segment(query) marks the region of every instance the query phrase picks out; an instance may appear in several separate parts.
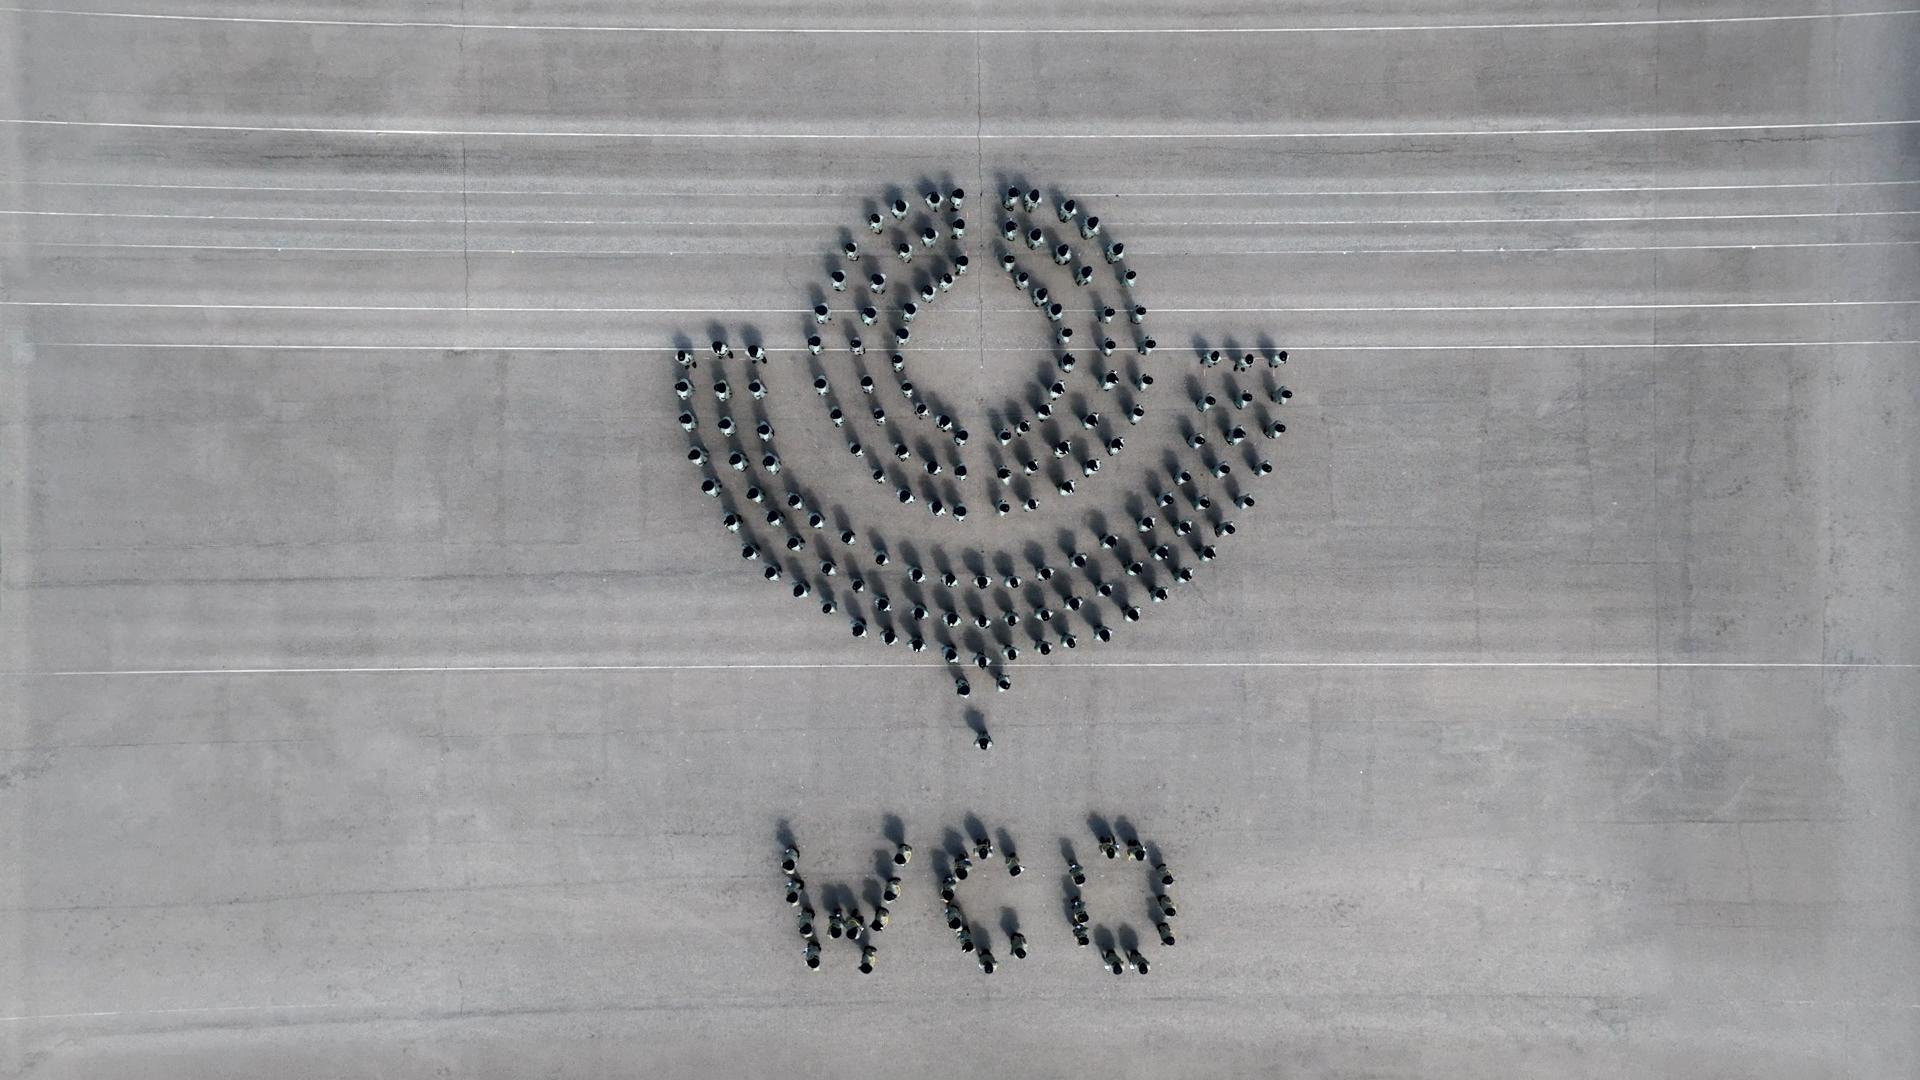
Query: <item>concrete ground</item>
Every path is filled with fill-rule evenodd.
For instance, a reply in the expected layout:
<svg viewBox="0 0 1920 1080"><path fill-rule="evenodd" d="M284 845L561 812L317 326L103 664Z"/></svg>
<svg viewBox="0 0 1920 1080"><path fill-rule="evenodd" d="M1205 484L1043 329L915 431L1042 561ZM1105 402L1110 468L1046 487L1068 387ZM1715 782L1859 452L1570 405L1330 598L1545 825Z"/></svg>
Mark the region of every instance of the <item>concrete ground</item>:
<svg viewBox="0 0 1920 1080"><path fill-rule="evenodd" d="M392 1077L1904 1077L1919 1057L1920 624L1914 618L1920 430L1920 16L1785 2L1293 5L979 2L970 5L289 0L77 0L60 13L0 12L0 1072L41 1078ZM941 664L850 635L743 566L686 463L667 351L675 337L765 335L781 447L822 500L889 536L952 554L1021 547L1083 514L954 523L885 504L805 390L804 308L870 200L929 181L968 188L976 233L993 232L991 191L1013 179L1076 197L1126 241L1152 315L1165 400L1128 450L1149 466L1171 445L1197 348L1270 340L1293 351L1279 468L1194 584L1107 644L1014 663L1012 692L974 696L997 744L977 752ZM1029 383L1046 341L986 267L916 324L916 379L974 417ZM921 849L870 977L838 942L809 974L777 876L780 829L798 839L809 879L857 886L894 826ZM1090 863L1097 926L1147 937L1140 870L1094 857L1089 816L1126 818L1176 869L1180 943L1122 979L1073 946L1061 913L1062 842ZM970 882L963 900L997 938L1016 919L1035 954L984 977L941 925L931 856L970 817L1017 842L1030 873ZM1115 507L1140 466L1089 481L1085 507Z"/></svg>

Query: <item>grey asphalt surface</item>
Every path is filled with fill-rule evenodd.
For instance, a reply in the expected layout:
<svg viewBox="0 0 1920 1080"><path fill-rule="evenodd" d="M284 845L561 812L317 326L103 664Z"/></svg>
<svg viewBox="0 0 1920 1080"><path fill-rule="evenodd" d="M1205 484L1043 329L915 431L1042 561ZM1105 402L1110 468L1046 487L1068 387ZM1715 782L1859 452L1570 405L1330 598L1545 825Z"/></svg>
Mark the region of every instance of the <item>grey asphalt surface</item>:
<svg viewBox="0 0 1920 1080"><path fill-rule="evenodd" d="M110 15L0 11L0 1074L51 1078L416 1077L1908 1077L1919 1054L1920 625L1915 616L1920 438L1920 16L1782 3L1359 4L1271 11L1231 4L626 4L128 1ZM991 236L1006 182L1074 196L1127 243L1156 337L1154 415L1078 504L963 525L888 504L807 393L806 308L870 201L929 183L965 186L975 235ZM765 407L794 473L852 520L933 553L1025 548L1114 507L1176 440L1198 348L1290 348L1279 467L1195 583L1105 644L1012 664L1013 690L974 696L997 742L977 752L942 664L864 640L757 578L694 485L667 349L712 327L775 347ZM989 409L1027 385L1050 351L1030 308L977 253L978 269L916 322L913 378L970 417L980 464ZM871 977L837 941L810 974L778 885L779 829L792 830L809 880L859 885L893 817L920 851ZM1063 841L1089 863L1096 925L1149 939L1139 867L1095 858L1089 815L1127 818L1176 870L1180 943L1122 979L1073 946L1060 909ZM1010 912L1035 952L984 977L941 925L930 856L969 816L1014 838L1030 872L978 874L962 901L998 938Z"/></svg>

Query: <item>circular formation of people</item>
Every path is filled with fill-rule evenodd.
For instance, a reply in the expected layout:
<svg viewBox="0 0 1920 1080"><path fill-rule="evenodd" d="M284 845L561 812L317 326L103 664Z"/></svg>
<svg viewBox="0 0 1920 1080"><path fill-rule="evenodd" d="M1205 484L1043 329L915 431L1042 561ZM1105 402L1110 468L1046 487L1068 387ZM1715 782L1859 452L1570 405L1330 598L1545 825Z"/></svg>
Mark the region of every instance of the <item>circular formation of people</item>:
<svg viewBox="0 0 1920 1080"><path fill-rule="evenodd" d="M802 325L803 346L771 349L749 333L743 341L677 342L674 390L701 492L718 501L717 523L737 539L739 555L774 586L838 619L852 636L941 657L961 698L974 696L978 679L1004 692L1018 657L1106 642L1150 607L1173 597L1237 530L1230 514L1255 507L1254 486L1276 470L1265 449L1286 432L1281 410L1293 394L1278 378L1288 354L1275 346L1199 348L1182 388L1161 361L1158 382L1147 364L1158 348L1124 243L1075 199L1015 184L996 200L1001 222L984 240L962 217L968 195L958 188L885 196L841 241ZM961 302L950 294L971 276L990 290L992 275L1033 306L1049 332L1048 360L1025 391L986 413L987 430L975 434L934 386L916 386L909 356L916 319ZM844 505L826 503L785 463L765 401L801 364L821 417L844 439L847 453L910 519L856 521ZM1033 515L1049 501L1084 506L1102 471L1114 474L1154 400L1181 394L1178 436L1109 509L1091 509L1059 531L1052 551L1039 543L992 548L972 541L991 519ZM929 549L925 533L960 527L957 558ZM972 731L982 751L993 745L983 720ZM946 363L918 360L935 383ZM776 351L799 361L774 365Z"/></svg>
<svg viewBox="0 0 1920 1080"><path fill-rule="evenodd" d="M993 974L1001 961L993 954L991 931L969 918L959 903L960 888L974 870L987 868L998 853L1010 877L1018 878L1026 870L1003 830L998 849L984 828L970 827L968 837L956 840L935 854L934 874L939 878L944 917L962 953L972 956L983 974ZM858 971L872 974L879 951L875 941L888 926L904 889L902 876L916 853L904 839L896 841L890 857L882 852L884 880L863 905L849 887L828 885L817 889L827 910L826 935L858 948ZM1078 948L1096 950L1104 966L1116 976L1130 969L1144 976L1151 968L1131 927L1092 929L1085 891L1089 875L1069 843L1063 843L1062 914ZM1106 859L1151 863L1149 914L1162 947L1177 944L1171 922L1179 913L1168 891L1176 880L1167 863L1129 828L1101 825L1096 827L1096 845ZM781 859L786 903L793 909L807 967L818 971L822 962L821 927L812 892L800 870L800 849L788 838ZM1028 941L1009 908L1001 918L1007 951L1013 959L1024 960L1031 954Z"/></svg>

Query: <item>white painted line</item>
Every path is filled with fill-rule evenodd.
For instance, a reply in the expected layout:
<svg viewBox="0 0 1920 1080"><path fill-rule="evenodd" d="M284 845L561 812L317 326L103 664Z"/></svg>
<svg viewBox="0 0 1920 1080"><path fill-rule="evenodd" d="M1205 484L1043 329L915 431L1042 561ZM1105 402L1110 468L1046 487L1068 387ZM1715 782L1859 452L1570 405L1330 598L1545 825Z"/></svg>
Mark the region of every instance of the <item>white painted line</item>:
<svg viewBox="0 0 1920 1080"><path fill-rule="evenodd" d="M460 195L471 198L490 197L551 196L624 198L643 197L688 198L818 198L855 199L870 193L859 190L760 192L631 190L513 189L411 188L345 186L221 185L128 182L0 179L0 185L124 189L247 192L414 194ZM1230 191L1133 191L1091 192L1079 197L1180 198L1221 197L1340 197L1638 193L1643 192L1708 192L1815 189L1920 185L1920 180L1883 180L1705 185L1635 185L1529 188Z"/></svg>
<svg viewBox="0 0 1920 1080"><path fill-rule="evenodd" d="M1751 23L1777 23L1897 17L1920 13L1917 9L1743 16L1709 16L1642 19L1455 24L1385 24L1381 25L1127 28L1104 28L1096 24L1067 27L931 27L863 28L812 26L787 27L655 26L604 24L516 24L410 20L309 19L256 16L223 16L8 7L0 11L34 15L247 24L478 31L610 32L698 34L959 35L975 36L1043 35L1300 34L1350 32L1461 31L1496 31L1526 29L1626 28Z"/></svg>
<svg viewBox="0 0 1920 1080"><path fill-rule="evenodd" d="M915 670L946 666L942 663L846 663L587 664L577 665L413 665L302 667L106 669L86 669L2 672L6 677L29 678L429 674L473 674L565 672L583 673L888 669ZM1609 661L1301 661L1099 661L1037 665L1022 669L1034 672L1071 670L1077 668L1390 669L1449 669L1478 670L1523 669L1554 670L1572 669L1627 670L1699 669L1716 670L1910 670L1920 668L1920 663L1892 662L1757 661L1667 661L1645 660Z"/></svg>
<svg viewBox="0 0 1920 1080"><path fill-rule="evenodd" d="M32 301L0 300L0 306L106 308L305 311L468 312L534 313L709 314L803 314L810 308L682 308L500 307L386 306L347 305L158 303L99 301ZM1015 313L1027 309L994 309Z"/></svg>
<svg viewBox="0 0 1920 1080"><path fill-rule="evenodd" d="M415 1004L393 1004L376 1002L299 1005L256 1005L166 1008L0 1016L7 1023L250 1011L349 1009L371 1014L367 1022L401 1021L411 1024L476 1017L493 1022L504 1014L499 1008L427 1009ZM1542 995L1536 992L1517 995L1469 992L1409 992L1405 994L1271 994L1284 1002L1300 998L1318 1004L1330 999L1417 997L1424 1005L1438 998L1473 999L1519 996L1534 1000L1549 996L1576 1002L1614 1003L1640 1000L1637 996L1608 993ZM1738 1007L1920 1010L1920 1004L1886 999L1777 999L1721 998L1720 1004ZM680 1005L602 1004L586 1008L566 1003L518 1007L510 1011L515 1015L572 1014L587 1012L619 1014L683 1009ZM1773 819L1762 818L1686 819L1597 821L1601 825L1665 827L1682 823L1761 824ZM493 888L589 888L629 884L624 881L585 880L504 884ZM776 1002L730 1003L730 1007L763 1008L790 1008L802 1002L785 1000ZM235 901L219 898L200 901L182 901L176 907L215 907ZM843 1000L832 999L805 1003L805 1007L845 1008ZM412 891L427 893L443 891L433 886ZM111 910L128 905L108 905L88 910ZM365 889L332 895L366 895ZM471 887L455 885L446 888L464 891ZM1807 817L1780 819L1805 823ZM13 908L36 911L69 910Z"/></svg>
<svg viewBox="0 0 1920 1080"><path fill-rule="evenodd" d="M738 255L765 256L765 251L712 249L657 251L634 249L574 250L569 249L264 245L226 245L25 240L0 241L0 247L94 248L105 249L265 252L290 253L296 252L460 255L487 254L544 257L705 257ZM1296 255L1604 253L1789 249L1806 248L1907 246L1920 245L1920 240L1887 240L1673 245L1509 246L1466 248L1327 248L1239 249L1201 252L1156 250L1143 246L1140 251L1158 258L1215 257L1227 255ZM788 256L818 260L820 252L811 251Z"/></svg>
<svg viewBox="0 0 1920 1080"><path fill-rule="evenodd" d="M551 307L412 305L352 305L31 300L0 300L0 307L191 310L292 311L505 314L690 314L699 315L806 314L809 308L715 307L667 308L612 307ZM1739 309L1898 306L1920 305L1920 299L1838 299L1830 300L1707 301L1687 302L1511 305L1301 306L1238 307L1158 307L1155 313L1221 314L1274 313L1380 313L1403 312L1432 313L1475 312ZM1017 314L1029 310L1026 306L1013 308L976 308L990 314ZM1093 308L1062 308L1065 313L1092 313Z"/></svg>
<svg viewBox="0 0 1920 1080"><path fill-rule="evenodd" d="M467 227L512 225L689 228L725 228L811 230L829 229L845 224L837 218L803 222L787 218L770 222L603 219L452 218L138 213L93 211L0 209L0 216L106 219L361 224L431 224ZM1341 219L1233 219L1142 222L1131 228L1147 233L1163 229L1188 227L1375 226L1493 224L1540 224L1755 220L1905 216L1920 215L1920 209L1662 215L1538 216L1410 219L1396 218Z"/></svg>
<svg viewBox="0 0 1920 1080"><path fill-rule="evenodd" d="M93 1011L44 1014L31 1014L0 1016L0 1023L174 1015L191 1014L219 1014L241 1012L286 1011L303 1011L360 1007L333 1003L312 1004L279 1004L241 1005Z"/></svg>
<svg viewBox="0 0 1920 1080"><path fill-rule="evenodd" d="M1043 141L1322 139L1533 136L1574 136L1753 132L1800 130L1835 130L1902 127L1920 124L1920 119L1887 119L1830 121L1782 121L1736 124L1497 129L1484 128L1383 131L1177 132L1173 133L1056 131L1023 133L949 132L907 133L864 132L858 133L720 131L708 132L668 131L651 132L615 131L359 128L74 120L37 118L0 118L0 124L110 129L265 134L481 138L685 139L796 140L873 140L906 141L946 140Z"/></svg>
<svg viewBox="0 0 1920 1080"><path fill-rule="evenodd" d="M1675 245L1606 245L1546 247L1504 246L1469 248L1357 248L1327 249L1234 249L1206 252L1169 252L1141 246L1140 253L1156 257L1192 257L1215 258L1227 255L1348 255L1395 254L1560 254L1686 251L1745 251L1779 249L1909 246L1920 244L1920 240L1869 240L1865 241L1833 241Z"/></svg>
<svg viewBox="0 0 1920 1080"><path fill-rule="evenodd" d="M162 350L214 350L388 352L656 353L666 357L671 345L623 346L565 346L526 344L352 344L126 342L29 341L22 344L35 348L116 348ZM1293 352L1382 352L1409 353L1466 351L1657 350L1867 346L1920 346L1920 339L1883 339L1879 340L1791 340L1739 342L1593 343L1485 343L1450 345L1356 345L1287 343ZM1029 354L1056 352L1051 346L1013 347L916 347L915 352L1006 353ZM768 353L805 353L806 348L766 346ZM1168 347L1159 351L1178 356L1183 350Z"/></svg>

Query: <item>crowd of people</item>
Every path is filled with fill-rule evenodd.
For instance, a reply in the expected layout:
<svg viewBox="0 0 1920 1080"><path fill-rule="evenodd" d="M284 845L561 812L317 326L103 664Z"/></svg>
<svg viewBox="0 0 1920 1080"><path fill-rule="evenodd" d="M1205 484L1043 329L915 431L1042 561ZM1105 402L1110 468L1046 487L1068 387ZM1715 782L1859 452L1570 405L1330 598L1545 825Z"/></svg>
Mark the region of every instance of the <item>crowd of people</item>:
<svg viewBox="0 0 1920 1080"><path fill-rule="evenodd" d="M699 353L689 342L675 350L679 418L702 492L718 501L718 520L762 578L843 623L850 635L941 657L961 698L988 684L1004 692L1017 659L1102 643L1184 588L1236 530L1235 513L1255 508L1257 483L1276 469L1262 448L1285 434L1284 411L1293 393L1278 377L1289 356L1277 347L1198 346L1184 374L1150 358L1159 353L1126 244L1076 201L1022 185L998 196L998 227L974 228L963 216L967 193L950 187L878 200L845 237L796 328L803 344L784 349L717 336ZM980 266L997 267L1003 277L975 273L980 289L1011 288L1045 333L1029 346L1047 357L1023 392L986 413L978 439L956 409L912 375L938 369L907 354L926 314L960 303L951 293ZM919 531L905 518L856 520L839 500L829 503L790 468L766 402L787 377L771 362L775 353L792 353L823 419L890 504L927 511ZM868 894L805 882L796 845L784 844L784 887L809 969L821 966L823 939L855 947L861 973L872 973L915 851L899 839ZM984 974L1031 954L1018 924L1004 922L1002 943L968 917L960 897L969 874L999 861L1014 878L1026 870L1004 833L998 846L978 831L936 853L933 870L948 927ZM1088 507L1043 543L991 547L969 541L980 519L1036 514L1051 500L1081 500L1149 437L1147 401L1173 397L1173 434L1108 509ZM1091 929L1087 870L1064 848L1064 918L1077 946L1095 952L1111 973L1151 970L1133 933ZM1095 826L1101 856L1151 865L1150 919L1162 947L1174 946L1173 873L1136 836ZM982 719L973 736L982 751L995 744Z"/></svg>
<svg viewBox="0 0 1920 1080"><path fill-rule="evenodd" d="M1285 350L1206 350L1188 381L1191 406L1168 457L1148 471L1146 489L1127 492L1124 525L1095 513L1050 555L970 552L957 562L859 527L841 510L825 505L786 468L765 402L773 376L765 346L712 341L705 359L711 374L695 382L703 358L679 348L675 390L702 492L723 502L718 518L766 580L842 619L852 636L937 654L947 664L956 695L971 697L980 678L1002 692L1010 687L1009 667L1025 650L1040 655L1100 642L1187 583L1236 527L1230 513L1255 506L1252 483L1275 469L1254 447L1287 431L1277 412L1293 395L1273 375L1288 359ZM970 492L994 516L1037 512L1049 496L1070 500L1129 447L1125 431L1141 423L1155 380L1143 364L1158 344L1144 332L1149 309L1131 299L1138 281L1125 248L1071 198L1049 200L1039 189L1011 187L1002 196L997 263L1013 287L1045 318L1056 354L1031 392L991 412L986 467L966 460L972 434L949 407L911 381L905 352L915 319L939 303L969 270L964 190L926 190L919 209L898 196L866 216L867 232L883 237L871 252L850 238L808 318L806 352L817 357L826 347L820 333L839 325L855 374L849 386L812 362L811 389L848 451L901 507L921 505L933 518L967 523ZM1082 364L1063 299L1087 289L1084 308L1096 344ZM884 319L893 350L884 369L864 361L867 334ZM1112 328L1124 312L1135 358L1118 364ZM1104 272L1127 301L1103 303L1093 282ZM974 741L984 751L993 741L983 728Z"/></svg>
<svg viewBox="0 0 1920 1080"><path fill-rule="evenodd" d="M911 844L899 840L890 858L891 871L878 893L879 901L865 909L850 889L828 890L826 930L828 940L843 940L858 950L858 971L871 975L879 952L875 940L889 925L903 885L901 874L915 856ZM965 843L938 853L939 892L947 925L963 954L971 955L983 974L992 974L1000 964L991 949L990 933L968 917L959 902L959 889L974 869L989 865L997 852L993 841L981 831ZM798 847L788 841L781 855L785 900L793 910L807 968L818 971L823 958L818 916L806 881L800 872ZM1087 872L1068 850L1064 857L1067 869L1063 880L1066 922L1079 948L1090 948L1094 941L1086 898ZM1176 881L1165 861L1152 863L1152 906L1149 912L1162 946L1177 944L1170 922L1178 912L1167 890ZM1151 965L1128 935L1111 943L1103 941L1098 951L1103 964L1115 975L1129 969L1147 975ZM1119 837L1109 832L1096 836L1097 847L1107 859L1148 862L1149 852L1137 836ZM1018 961L1030 956L1028 940L1009 916L1005 929L1007 953ZM1021 876L1025 868L1003 833L999 854L1011 879Z"/></svg>

